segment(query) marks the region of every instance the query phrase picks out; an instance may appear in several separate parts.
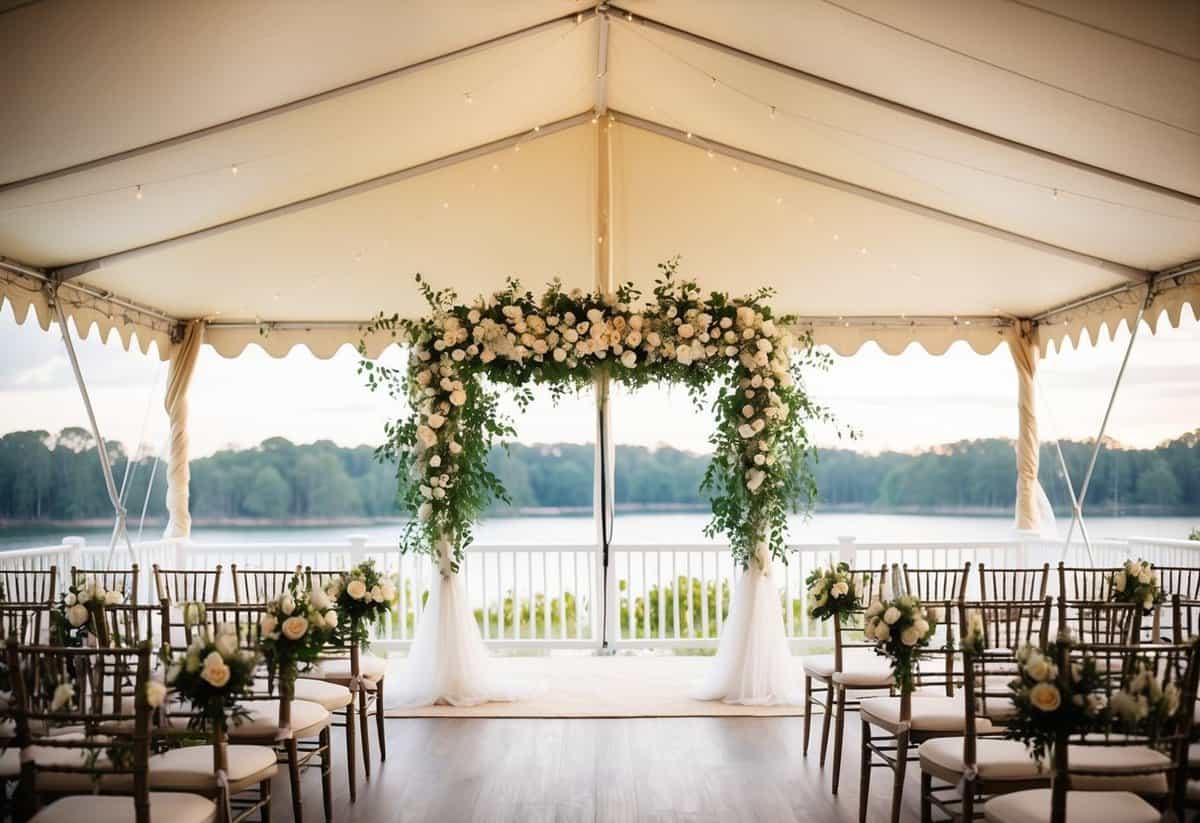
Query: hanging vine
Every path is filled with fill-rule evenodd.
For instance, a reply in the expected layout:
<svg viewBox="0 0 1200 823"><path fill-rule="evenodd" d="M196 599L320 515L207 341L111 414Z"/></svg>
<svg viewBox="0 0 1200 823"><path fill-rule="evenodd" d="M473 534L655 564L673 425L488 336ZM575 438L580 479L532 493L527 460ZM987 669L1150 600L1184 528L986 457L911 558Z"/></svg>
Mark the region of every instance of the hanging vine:
<svg viewBox="0 0 1200 823"><path fill-rule="evenodd" d="M727 538L737 561L746 567L764 545L772 558L784 560L788 511L809 512L817 491L812 467L817 457L809 426L815 422L833 423L832 413L807 395L802 378L808 370L829 368L829 355L815 350L807 333L798 339L786 331L791 318L776 316L768 303L774 291L764 288L738 299L717 291L703 295L695 281L678 278L678 259L662 264L649 300L629 282L612 293L566 291L554 280L539 298L510 278L503 290L465 306L451 289L435 289L418 275L415 280L431 311L417 320L379 315L364 330L365 335L387 334L411 346L406 368L390 368L368 357L365 338L359 344L359 369L369 388L408 402L408 412L385 425L385 440L376 457L397 463L401 505L411 514L400 549L447 557L455 572L472 537L472 526L493 499L508 502L505 490L486 462L492 446L516 435L498 403L497 386L512 386L521 410L531 401L534 387L546 387L555 398L591 385L598 370L631 389L664 382L685 385L694 404L702 407L708 386L721 385L714 407L717 425L710 441L714 452L700 489L710 495L713 516L704 533Z"/></svg>

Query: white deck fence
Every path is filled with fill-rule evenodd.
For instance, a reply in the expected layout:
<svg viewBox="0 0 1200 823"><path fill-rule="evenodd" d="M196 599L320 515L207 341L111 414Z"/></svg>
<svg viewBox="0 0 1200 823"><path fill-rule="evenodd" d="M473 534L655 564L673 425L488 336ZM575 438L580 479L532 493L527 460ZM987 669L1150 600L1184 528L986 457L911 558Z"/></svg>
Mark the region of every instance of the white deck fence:
<svg viewBox="0 0 1200 823"><path fill-rule="evenodd" d="M471 546L463 569L464 581L485 641L491 647L536 649L599 648L606 633L612 648L714 648L730 606L733 589L740 574L725 545L619 545L610 547L608 615L602 614L604 575L596 545L509 546ZM352 537L341 543L274 543L218 544L172 541L144 542L134 548L141 570L139 599L148 603L154 596L152 566L180 569L223 567L221 598L232 600L231 564L245 569L288 569L306 565L316 569L342 569L370 557L396 581L400 599L390 617L376 628L373 644L383 650L405 648L410 644L436 571L427 557L400 554L395 544L369 544L365 538ZM787 634L795 652L829 646L828 625L808 619L804 579L816 567L844 560L857 569L907 563L910 568L959 568L966 562L995 568L1055 565L1062 557L1062 543L1035 539L862 543L848 537L831 544L793 544L789 562L775 567ZM126 549L117 550L110 564L108 546L88 545L80 538L67 538L60 545L0 552L0 574L8 570L57 568L60 587L64 586L71 569L123 568L132 562ZM1162 566L1200 566L1200 541L1131 538L1093 543L1096 567L1114 567L1129 558L1143 558ZM1067 554L1068 565L1090 566L1083 544L1077 544ZM1057 577L1051 574L1051 592L1057 589ZM972 573L970 586L977 586L978 576Z"/></svg>

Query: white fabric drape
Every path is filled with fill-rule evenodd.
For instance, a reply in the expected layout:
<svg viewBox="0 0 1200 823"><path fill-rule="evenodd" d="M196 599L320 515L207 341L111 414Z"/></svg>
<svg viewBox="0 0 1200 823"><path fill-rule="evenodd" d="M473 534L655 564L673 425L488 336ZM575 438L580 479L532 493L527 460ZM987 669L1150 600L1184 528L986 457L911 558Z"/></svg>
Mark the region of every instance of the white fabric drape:
<svg viewBox="0 0 1200 823"><path fill-rule="evenodd" d="M449 547L443 547L440 553L437 576L419 623L406 663L399 676L397 686L388 686L388 708L428 706L441 703L457 706L471 706L489 702L512 701L532 697L545 690L545 683L503 677L485 647L461 577L449 570Z"/></svg>
<svg viewBox="0 0 1200 823"><path fill-rule="evenodd" d="M779 591L772 578L771 560L764 544L759 547L756 558L743 573L735 587L730 614L723 627L717 653L707 674L693 690L690 696L699 700L719 700L727 703L748 705L798 704L803 702L803 692L798 683L784 625Z"/></svg>
<svg viewBox="0 0 1200 823"><path fill-rule="evenodd" d="M187 324L181 341L172 347L164 403L170 426L166 502L168 521L164 534L165 538L186 538L190 536L191 520L189 506L188 419L187 393L204 336L204 321L194 320Z"/></svg>
<svg viewBox="0 0 1200 823"><path fill-rule="evenodd" d="M1036 401L1036 375L1039 353L1037 328L1024 320L1015 325L1008 337L1010 351L1018 374L1018 436L1016 446L1017 475L1016 526L1019 530L1041 531L1040 500L1045 497L1038 480L1039 457L1039 443Z"/></svg>

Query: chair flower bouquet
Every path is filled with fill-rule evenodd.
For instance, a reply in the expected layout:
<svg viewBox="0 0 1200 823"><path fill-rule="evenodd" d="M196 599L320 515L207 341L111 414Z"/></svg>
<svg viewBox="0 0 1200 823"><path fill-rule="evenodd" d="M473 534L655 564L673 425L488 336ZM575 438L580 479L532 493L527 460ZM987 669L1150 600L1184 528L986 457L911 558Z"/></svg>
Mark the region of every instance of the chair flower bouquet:
<svg viewBox="0 0 1200 823"><path fill-rule="evenodd" d="M1181 694L1175 682L1164 686L1162 679L1144 659L1137 659L1134 663L1131 676L1122 689L1113 693L1108 707L1113 720L1131 734L1142 734L1155 739L1166 722L1175 715L1181 705Z"/></svg>
<svg viewBox="0 0 1200 823"><path fill-rule="evenodd" d="M325 594L340 616L339 633L346 639L360 646L366 646L369 636L367 626L378 621L393 608L397 594L395 583L378 570L372 558L358 564L345 573L329 580L325 588Z"/></svg>
<svg viewBox="0 0 1200 823"><path fill-rule="evenodd" d="M1018 674L1009 684L1015 711L1008 723L1006 736L1025 743L1034 759L1043 762L1048 756L1059 733L1081 733L1097 727L1106 710L1100 677L1095 661L1089 657L1073 663L1066 672L1056 663L1062 653L1060 643L1050 643L1044 651L1032 646L1024 646L1017 652Z"/></svg>
<svg viewBox="0 0 1200 823"><path fill-rule="evenodd" d="M58 644L70 647L82 647L87 641L88 636L96 634L100 626L99 610L105 605L113 605L124 601L125 594L117 589L106 590L97 578L90 576L72 583L51 612L51 628Z"/></svg>
<svg viewBox="0 0 1200 823"><path fill-rule="evenodd" d="M826 622L836 616L843 620L862 608L861 599L848 564L840 563L824 568L814 569L806 580L809 616Z"/></svg>
<svg viewBox="0 0 1200 823"><path fill-rule="evenodd" d="M1127 560L1122 568L1113 573L1111 583L1111 596L1114 601L1140 604L1146 614L1151 613L1164 599L1157 572L1148 560Z"/></svg>
<svg viewBox="0 0 1200 823"><path fill-rule="evenodd" d="M914 678L921 650L927 646L935 631L937 620L936 610L926 608L918 599L910 595L903 595L887 601L874 600L865 611L865 636L874 640L877 653L890 659L895 686L903 693L910 693L914 687Z"/></svg>
<svg viewBox="0 0 1200 823"><path fill-rule="evenodd" d="M239 704L239 699L248 696L252 690L259 657L254 651L242 648L236 625L227 623L219 626L214 636L207 626L198 626L189 647L181 655L173 656L169 646L164 646L164 657L167 664L165 682L178 696L192 705L196 712L189 721L189 728L207 731L227 731L230 717L237 724L249 715Z"/></svg>
<svg viewBox="0 0 1200 823"><path fill-rule="evenodd" d="M310 669L318 659L339 625L339 615L327 593L319 588L307 593L301 589L299 577L293 577L285 593L268 603L260 620L260 646L271 677L278 683L282 693L288 697L292 696L295 680L300 671Z"/></svg>

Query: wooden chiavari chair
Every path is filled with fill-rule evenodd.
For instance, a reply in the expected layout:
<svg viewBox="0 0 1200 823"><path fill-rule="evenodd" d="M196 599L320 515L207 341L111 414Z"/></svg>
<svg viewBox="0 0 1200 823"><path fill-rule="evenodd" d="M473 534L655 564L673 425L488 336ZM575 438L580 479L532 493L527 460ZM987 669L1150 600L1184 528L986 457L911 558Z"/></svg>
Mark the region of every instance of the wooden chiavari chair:
<svg viewBox="0 0 1200 823"><path fill-rule="evenodd" d="M893 773L890 821L899 823L907 764L916 759L916 750L926 741L939 737L962 736L964 720L961 699L951 695L951 683L945 682L946 694L918 693L918 689L931 685L940 686L945 675L944 670L931 679L917 661L912 690L901 690L898 696L868 697L860 701L861 743L859 822L866 823L870 794L871 772L873 768L888 767ZM919 659L939 662L953 657L954 636L952 610L959 600L938 602L922 601L934 632L929 647ZM938 637L944 638L945 647L937 648ZM881 731L877 734L872 732L873 727Z"/></svg>
<svg viewBox="0 0 1200 823"><path fill-rule="evenodd" d="M193 604L220 602L220 590L222 566L218 564L212 570L164 569L155 564L152 568L155 582L156 601L160 608L167 609L163 616L161 642L176 647L187 646L186 633L187 613Z"/></svg>
<svg viewBox="0 0 1200 823"><path fill-rule="evenodd" d="M1171 598L1170 605L1172 616L1170 642L1178 644L1200 641L1200 598L1188 599L1176 595ZM1188 750L1188 784L1186 794L1187 805L1193 809L1200 808L1200 694L1193 710L1196 716L1191 732L1191 744Z"/></svg>
<svg viewBox="0 0 1200 823"><path fill-rule="evenodd" d="M953 821L973 821L976 807L990 796L1048 784L1049 777L1019 741L1003 739L1004 727L1012 712L1011 693L1008 684L1018 674L1017 652L1025 646L1045 648L1049 635L1053 601L1047 597L1025 601L989 600L959 603L959 635L965 639L971 630L971 617L975 616L982 631L980 648L963 647L963 737L939 737L922 743L918 751L921 769L921 820L931 820L934 807Z"/></svg>
<svg viewBox="0 0 1200 823"><path fill-rule="evenodd" d="M231 564L231 578L233 586L235 602L241 604L263 604L275 599L287 591L289 585L294 578L302 575L303 566L298 565L291 569L274 569L268 570L239 568L237 564Z"/></svg>
<svg viewBox="0 0 1200 823"><path fill-rule="evenodd" d="M14 638L23 645L51 645L53 632L50 614L52 607L49 603L40 602L36 603L0 602L0 639Z"/></svg>
<svg viewBox="0 0 1200 823"><path fill-rule="evenodd" d="M839 616L833 617L834 654L804 658L804 670L806 702L804 721L804 753L807 754L810 732L812 707L819 704L814 693L824 691L826 695L821 737L820 764L824 766L832 716L835 721L832 793L838 794L844 737L845 713L858 710L858 699L848 699L848 692L874 692L890 688L892 676L885 660L874 653L874 644L863 636L863 613L872 601L880 598L887 578L886 565L876 570L850 570L848 574L854 582L863 605L846 622ZM819 684L814 690L813 681Z"/></svg>
<svg viewBox="0 0 1200 823"><path fill-rule="evenodd" d="M133 564L127 569L87 569L71 567L69 580L75 585L79 586L90 580L97 582L107 591L119 591L122 595L124 602L137 604L139 600L139 564Z"/></svg>
<svg viewBox="0 0 1200 823"><path fill-rule="evenodd" d="M1173 622L1175 614L1171 606L1172 600L1176 595L1185 603L1200 601L1200 567L1154 566L1154 570L1159 576L1159 581L1164 597L1163 604L1156 609L1154 617L1155 630L1153 639L1157 642L1177 642Z"/></svg>
<svg viewBox="0 0 1200 823"><path fill-rule="evenodd" d="M1052 750L1052 776L1051 787L1015 792L990 799L985 806L986 819L992 823L1012 823L1044 820L1053 823L1083 821L1120 820L1126 823L1156 823L1164 819L1164 809L1170 819L1183 820L1187 744L1193 723L1200 649L1196 644L1059 644L1058 670L1060 678L1087 659L1094 660L1101 682L1089 698L1104 706L1115 707L1114 698L1121 692L1141 692L1148 671L1164 694L1174 688L1178 696L1178 707L1155 724L1139 721L1132 724L1119 711L1101 712L1092 728L1060 731Z"/></svg>
<svg viewBox="0 0 1200 823"><path fill-rule="evenodd" d="M382 761L386 759L386 737L383 707L384 684L387 668L386 660L365 653L355 644L339 640L327 648L328 654L321 662L318 673L311 676L346 686L357 696L361 744L365 778L369 780L370 766L369 715L374 710L376 722L376 730ZM307 566L305 572L309 589L318 588L324 589L326 585L344 572L328 570L315 570ZM347 711L347 722L352 721Z"/></svg>
<svg viewBox="0 0 1200 823"><path fill-rule="evenodd" d="M280 761L287 763L292 799L293 821L303 823L303 812L301 772L311 765L320 765L324 812L327 823L332 820L332 776L331 713L318 703L297 699L278 683L273 683L264 670L253 693L246 698L244 705L249 717L230 726L228 733L230 744L266 747L278 752ZM261 619L266 609L261 605L209 603L203 605L202 620L185 624L185 640L190 644L195 632L206 629L215 635L225 623L234 625L242 649L258 654Z"/></svg>
<svg viewBox="0 0 1200 823"><path fill-rule="evenodd" d="M900 574L894 576L901 587L898 592L914 596L923 603L928 603L935 606L948 604L952 607L965 599L970 577L971 562L967 562L961 567L953 567L929 569L910 568L907 562L900 567ZM927 674L923 680L924 686L944 686L946 695L953 696L956 683L960 678L956 674L957 657L953 637L953 629L956 617L948 613L943 623L944 631L930 640L930 649L941 648L943 662L943 676L940 680Z"/></svg>
<svg viewBox="0 0 1200 823"><path fill-rule="evenodd" d="M53 565L46 569L30 570L0 570L0 600L12 603L53 603L57 595L57 567Z"/></svg>
<svg viewBox="0 0 1200 823"><path fill-rule="evenodd" d="M20 812L33 823L77 823L82 820L140 823L211 823L217 810L213 802L195 794L150 792L148 776L151 712L145 687L150 676L150 649L148 643L134 649L21 646L10 639L5 650L13 688L12 713L16 729L15 744L21 752ZM109 684L129 679L138 684L131 697L109 690ZM72 693L64 700L59 690L69 685Z"/></svg>
<svg viewBox="0 0 1200 823"><path fill-rule="evenodd" d="M1139 604L1119 602L1103 602L1090 600L1078 601L1067 600L1059 597L1057 635L1062 636L1064 632L1077 643L1100 644L1136 644L1140 638L1142 610Z"/></svg>
<svg viewBox="0 0 1200 823"><path fill-rule="evenodd" d="M980 600L1015 601L1026 601L1041 600L1047 596L1049 577L1049 563L1044 564L1039 568L988 568L982 562L979 566Z"/></svg>
<svg viewBox="0 0 1200 823"><path fill-rule="evenodd" d="M1071 601L1109 601L1112 595L1113 575L1122 569L1113 568L1069 567L1060 562L1058 566L1059 588L1058 594L1059 598Z"/></svg>

